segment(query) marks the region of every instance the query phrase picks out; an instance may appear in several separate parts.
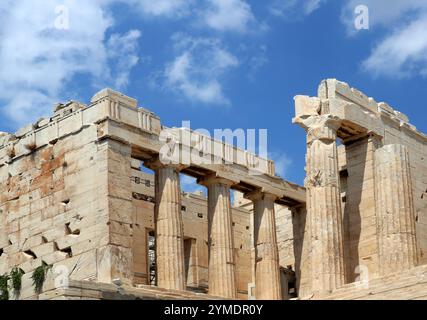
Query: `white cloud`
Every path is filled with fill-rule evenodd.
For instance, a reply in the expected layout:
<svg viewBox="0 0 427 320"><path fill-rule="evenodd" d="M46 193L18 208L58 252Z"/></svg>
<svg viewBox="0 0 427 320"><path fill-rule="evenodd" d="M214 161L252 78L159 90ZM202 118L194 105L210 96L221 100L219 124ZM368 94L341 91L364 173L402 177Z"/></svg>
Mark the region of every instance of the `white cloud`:
<svg viewBox="0 0 427 320"><path fill-rule="evenodd" d="M120 87L126 84L130 69L136 64L136 42L139 36L139 31L132 31L124 35L115 34L110 39L106 39L106 33L114 22L106 6L107 2L99 0L90 1L80 0L15 0L0 3L0 45L0 100L7 115L18 124L25 123L43 115L50 114L53 103L62 100L58 98L72 81L74 76L81 74L87 75L100 85L114 84ZM54 10L60 5L67 6L69 14L69 30L59 30L55 28L55 22L58 17ZM114 71L108 66L114 65Z"/></svg>
<svg viewBox="0 0 427 320"><path fill-rule="evenodd" d="M117 61L116 63L117 67L116 66L115 88L122 88L128 85L130 73L133 68L137 65L140 59L137 54L138 46L138 40L142 33L138 30L131 30L124 35L116 34L111 35L107 42L107 47L108 57Z"/></svg>
<svg viewBox="0 0 427 320"><path fill-rule="evenodd" d="M321 4L325 2L325 0L306 0L304 4L304 13L308 15L312 13L318 9L321 5Z"/></svg>
<svg viewBox="0 0 427 320"><path fill-rule="evenodd" d="M328 0L273 0L269 7L269 11L272 15L281 17L286 18L293 18L310 15L315 11L320 8L321 5Z"/></svg>
<svg viewBox="0 0 427 320"><path fill-rule="evenodd" d="M427 76L427 0L363 0L345 0L340 20L347 26L348 35L359 34L355 27L356 14L355 9L361 5L367 6L369 13L369 29L379 28L387 34L375 45L370 55L362 64L364 70L369 72L376 76L381 75L399 77L417 74ZM288 18L293 18L310 15L328 0L273 0L269 8L270 13L277 16Z"/></svg>
<svg viewBox="0 0 427 320"><path fill-rule="evenodd" d="M225 105L231 104L224 94L221 80L226 72L235 67L239 64L237 58L227 51L219 40L208 38L194 38L180 34L175 34L173 38L175 49L178 53L177 57L171 63L167 64L164 74L166 79L165 83L166 87L185 96L189 100L208 104Z"/></svg>
<svg viewBox="0 0 427 320"><path fill-rule="evenodd" d="M414 18L411 14L427 8L427 0L421 0L365 0L361 2L360 0L348 0L343 9L342 18L343 22L346 24L350 33L354 33L355 8L362 4L366 6L369 10L369 16L370 28L378 26L384 27L387 29L394 29L406 23Z"/></svg>
<svg viewBox="0 0 427 320"><path fill-rule="evenodd" d="M276 174L277 175L285 179L288 178L288 173L290 168L292 164L292 159L285 154L281 152L273 152L269 153L269 159L273 160L275 164L275 168Z"/></svg>
<svg viewBox="0 0 427 320"><path fill-rule="evenodd" d="M269 5L268 9L271 14L275 16L285 17L290 11L294 10L294 9L297 4L297 0L275 0Z"/></svg>
<svg viewBox="0 0 427 320"><path fill-rule="evenodd" d="M223 31L231 31L241 33L245 33L249 31L254 31L259 26L252 12L251 7L249 4L242 0L207 0L208 6L202 17L205 24L214 30Z"/></svg>
<svg viewBox="0 0 427 320"><path fill-rule="evenodd" d="M226 32L245 33L253 31L262 31L266 29L266 25L258 22L253 13L251 7L246 0L118 0L130 6L145 17L162 17L179 19L184 18L188 18L189 22L197 25L202 28L209 28L221 32Z"/></svg>
<svg viewBox="0 0 427 320"><path fill-rule="evenodd" d="M248 76L251 81L255 81L256 79L256 75L259 69L260 69L264 66L269 63L269 62L267 51L267 47L265 45L261 45L256 53L256 54L251 57L250 56L248 67Z"/></svg>
<svg viewBox="0 0 427 320"><path fill-rule="evenodd" d="M143 15L147 16L161 17L161 16L174 18L178 18L183 16L189 13L189 10L194 0L123 0L132 6L136 7Z"/></svg>
<svg viewBox="0 0 427 320"><path fill-rule="evenodd" d="M363 4L369 9L369 29L379 28L387 34L375 45L370 55L362 64L364 70L375 76L383 75L394 77L399 77L410 76L416 74L427 76L427 1L423 0L365 0ZM348 32L351 36L357 34L354 24L355 15L354 10L361 3L357 0L348 0L346 5L343 10L342 18L348 29Z"/></svg>
<svg viewBox="0 0 427 320"><path fill-rule="evenodd" d="M366 70L371 72L375 75L382 75L402 77L403 76L409 76L413 74L419 74L427 76L427 12L416 20L402 28L396 30L388 36L375 47L370 56L363 62L363 66Z"/></svg>
<svg viewBox="0 0 427 320"><path fill-rule="evenodd" d="M51 113L51 106L68 95L77 75L96 90L105 86L112 86L119 90L129 85L131 72L138 63L146 60L138 55L138 46L141 35L139 30L128 30L123 33L115 33L114 26L116 18L112 5L123 5L139 14L141 18L149 17L162 18L187 18L189 22L196 22L203 16L202 28L209 28L221 32L231 32L244 33L261 26L253 15L250 5L245 0L205 0L201 2L192 0L32 0L1 0L0 5L0 107L9 118L17 125L28 122ZM180 40L174 39L177 56L167 67L165 73L167 86L193 101L227 106L230 102L225 94L222 82L227 72L239 65L237 58L227 50L221 42L215 39L182 37ZM67 9L69 18L69 27L66 31L55 28L58 17L57 6L62 6ZM259 65L265 63L265 59L257 59L254 64Z"/></svg>

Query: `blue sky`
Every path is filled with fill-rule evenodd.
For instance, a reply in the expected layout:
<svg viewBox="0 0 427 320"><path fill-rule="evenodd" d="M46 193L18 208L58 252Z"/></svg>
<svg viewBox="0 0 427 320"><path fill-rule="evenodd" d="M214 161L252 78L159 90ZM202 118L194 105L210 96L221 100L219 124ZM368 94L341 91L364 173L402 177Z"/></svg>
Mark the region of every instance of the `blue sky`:
<svg viewBox="0 0 427 320"><path fill-rule="evenodd" d="M112 87L138 99L140 104L158 114L166 126L180 126L182 121L189 120L193 129L204 128L212 131L217 128L268 129L269 152L277 164L278 173L289 180L302 183L304 175L305 135L303 130L291 124L293 113L293 97L298 94L315 95L319 82L325 78L338 78L379 101L384 101L409 116L411 123L426 133L427 45L427 0L345 0L341 1L325 0L156 0L1 0L0 8L0 131L14 131L20 126L49 114L54 103L71 99L88 102L93 94L104 87ZM369 29L355 30L354 23L356 17L355 8L362 3L369 9Z"/></svg>

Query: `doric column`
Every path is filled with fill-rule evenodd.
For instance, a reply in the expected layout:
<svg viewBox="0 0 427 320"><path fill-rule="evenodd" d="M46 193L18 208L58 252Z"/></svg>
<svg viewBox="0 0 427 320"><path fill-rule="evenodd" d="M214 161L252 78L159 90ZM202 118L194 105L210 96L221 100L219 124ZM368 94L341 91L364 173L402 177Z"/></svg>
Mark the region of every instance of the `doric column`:
<svg viewBox="0 0 427 320"><path fill-rule="evenodd" d="M342 224L342 217L340 193L337 148L336 142L338 129L340 125L338 119L329 115L310 116L310 117L300 122L307 131L306 179L305 184L307 191L307 213L311 236L311 260L312 292L323 292L330 291L344 284L344 270Z"/></svg>
<svg viewBox="0 0 427 320"><path fill-rule="evenodd" d="M213 176L199 181L199 183L205 185L208 189L208 232L209 254L209 294L227 298L236 298L235 270L235 265L232 223L232 217L230 199L230 187L233 183L228 180Z"/></svg>
<svg viewBox="0 0 427 320"><path fill-rule="evenodd" d="M158 160L146 162L145 165L155 171L155 196L156 200L155 207L156 250L156 266L157 270L156 275L157 285L162 288L180 290L186 290L186 284L184 254L184 243L183 226L181 208L181 200L180 177L179 175L180 167L176 165L163 164Z"/></svg>
<svg viewBox="0 0 427 320"><path fill-rule="evenodd" d="M375 161L376 169L375 173L376 187L376 207L378 218L379 264L380 272L381 276L409 269L417 265L418 260L415 224L415 211L408 150L404 145L396 144L387 145L377 150L375 154Z"/></svg>
<svg viewBox="0 0 427 320"><path fill-rule="evenodd" d="M274 203L277 196L270 194L256 191L245 196L252 200L254 205L254 235L255 257L255 286L257 300L281 300L281 289L280 274L279 257L277 243Z"/></svg>
<svg viewBox="0 0 427 320"><path fill-rule="evenodd" d="M99 243L100 247L97 248L97 258L96 265L98 282L111 283L116 279L120 279L123 284L132 285L134 280L133 259L132 217L134 208L132 202L131 167L131 145L109 139L105 139L97 142L97 152L96 156L97 166L90 172L79 175L80 179L93 180L93 189L89 190L90 196L87 200L97 199L97 219L93 221L93 226L98 225L101 233L95 232L86 240ZM63 247L59 242L58 249L64 249L65 245Z"/></svg>

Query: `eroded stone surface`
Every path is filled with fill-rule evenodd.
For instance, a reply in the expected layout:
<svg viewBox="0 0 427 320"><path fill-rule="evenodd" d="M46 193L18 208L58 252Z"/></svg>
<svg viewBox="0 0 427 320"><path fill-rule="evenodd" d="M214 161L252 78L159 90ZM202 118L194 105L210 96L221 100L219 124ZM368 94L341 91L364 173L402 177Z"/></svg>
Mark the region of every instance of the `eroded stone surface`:
<svg viewBox="0 0 427 320"><path fill-rule="evenodd" d="M334 281L327 282L331 289L362 280L369 282L399 271L409 270L419 263L426 263L427 235L426 223L427 209L424 194L427 184L427 137L409 123L408 117L384 102L379 103L345 83L333 79L323 80L319 87L318 97L296 96L295 101L295 117L293 122L302 126L307 132L307 176L305 182L307 189L307 215L294 219L297 227L294 239L295 265L299 267L299 291L304 297L316 293L322 285L312 281L320 277L322 267L329 261L329 266L325 267L330 277L337 271L342 261L345 280L341 283ZM336 242L320 255L315 242L332 237ZM336 125L332 130L325 119L335 119ZM331 188L319 194L314 190L327 187ZM334 146L339 139L343 143L338 147ZM322 221L330 221L319 229ZM333 219L326 219L333 212Z"/></svg>

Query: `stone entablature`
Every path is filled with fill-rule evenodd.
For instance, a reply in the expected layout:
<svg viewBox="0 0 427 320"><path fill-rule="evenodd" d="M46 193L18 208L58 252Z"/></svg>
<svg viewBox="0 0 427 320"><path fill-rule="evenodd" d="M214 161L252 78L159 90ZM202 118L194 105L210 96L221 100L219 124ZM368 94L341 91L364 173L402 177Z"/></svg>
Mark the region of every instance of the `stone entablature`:
<svg viewBox="0 0 427 320"><path fill-rule="evenodd" d="M408 117L404 114L394 109L385 102L378 103L372 98L367 96L358 90L350 87L347 83L334 79L323 80L318 89L318 97L296 96L295 103L296 117L303 117L307 115L320 114L330 114L344 120L338 133L340 138L345 139L369 132L373 133L381 137L385 137L385 126L392 125L399 127L406 134L416 135L422 141L427 142L427 135L417 130L415 126L409 123Z"/></svg>
<svg viewBox="0 0 427 320"><path fill-rule="evenodd" d="M37 149L46 145L65 136L79 132L83 127L94 125L108 118L119 120L127 124L138 128L146 132L154 134L160 134L161 128L160 119L152 113L142 108L137 108L135 100L113 91L110 89L105 89L94 96L90 105L88 106L79 103L71 102L60 107L55 107L55 113L52 118L39 120L36 124L26 126L20 129L14 134L5 134L0 137L0 166L17 157L24 156L32 152L27 146L32 145Z"/></svg>
<svg viewBox="0 0 427 320"><path fill-rule="evenodd" d="M300 230L304 244L310 243L308 253L303 253L301 258L300 281L305 286L298 289L303 293L329 292L361 278L376 279L397 271L403 272L427 261L427 202L423 199L427 188L427 136L410 124L407 116L383 102L379 103L345 83L332 79L321 81L317 97L295 96L295 117L292 121L307 130L307 149L306 162L307 214L297 218L305 222L305 230ZM337 140L343 142L338 148Z"/></svg>
<svg viewBox="0 0 427 320"><path fill-rule="evenodd" d="M250 174L255 175L268 174L266 175L275 176L275 172L274 161L260 157L252 153L223 142L217 140L193 130L186 128L167 128L163 127L165 134L176 142L178 146L175 150L177 155L176 160L181 161L185 161L198 163L217 164L237 164L249 169ZM198 152L204 154L199 157ZM171 160L175 160L173 156Z"/></svg>
<svg viewBox="0 0 427 320"><path fill-rule="evenodd" d="M105 138L118 139L125 134L135 153L140 154L141 158L150 158L161 151L165 146L165 141L162 141L162 137L175 136L178 143L174 150L189 154L198 154L200 150L193 144L189 147L186 139L182 139L182 133L189 130L180 128L168 128L161 125L160 120L155 114L143 108L138 108L136 100L125 96L110 89L104 89L93 97L89 106L74 102L69 103L57 109L61 116L55 115L51 118L38 121L35 125L30 125L18 130L16 134L5 134L0 137L0 166L4 165L16 158L28 155L38 149L66 136L77 133L85 127L92 126L97 126L99 140ZM305 192L304 188L275 176L273 161L261 158L253 154L225 143L220 142L192 131L193 137L199 137L200 141L196 145L200 146L208 144L212 145L211 150L220 150L221 159L206 163L197 159L188 166L186 173L198 178L197 168L213 172L237 182L235 187L245 192L254 190L251 186L276 194L280 203L295 205L305 202ZM209 153L202 157L212 157ZM135 131L130 128L136 128L140 131ZM148 135L140 135L144 132Z"/></svg>

